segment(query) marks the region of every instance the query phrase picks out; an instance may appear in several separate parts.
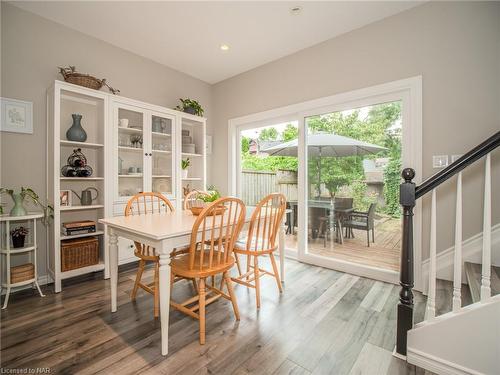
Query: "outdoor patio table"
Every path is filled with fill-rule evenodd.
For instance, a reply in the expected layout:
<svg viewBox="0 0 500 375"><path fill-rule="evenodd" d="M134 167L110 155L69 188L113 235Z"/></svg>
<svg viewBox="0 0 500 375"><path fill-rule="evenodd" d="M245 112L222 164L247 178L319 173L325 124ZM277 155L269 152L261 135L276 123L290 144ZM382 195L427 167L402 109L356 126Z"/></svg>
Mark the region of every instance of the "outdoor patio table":
<svg viewBox="0 0 500 375"><path fill-rule="evenodd" d="M341 244L343 243L342 224L342 220L350 213L355 210L352 208L334 208L334 215L337 222L336 231L336 235L339 243ZM308 200L308 208L317 208L324 209L328 216L328 212L331 208L331 201L327 200ZM294 212L293 216L294 216L298 206L298 201L289 201L290 206ZM292 229L292 235L293 233L293 227Z"/></svg>

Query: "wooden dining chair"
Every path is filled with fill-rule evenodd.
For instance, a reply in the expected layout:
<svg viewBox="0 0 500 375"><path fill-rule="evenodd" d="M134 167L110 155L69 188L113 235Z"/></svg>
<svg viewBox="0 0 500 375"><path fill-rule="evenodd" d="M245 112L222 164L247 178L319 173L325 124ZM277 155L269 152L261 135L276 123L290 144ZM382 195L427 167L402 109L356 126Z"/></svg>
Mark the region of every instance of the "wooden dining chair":
<svg viewBox="0 0 500 375"><path fill-rule="evenodd" d="M159 257L155 249L147 245L142 244L134 240L135 248L134 254L140 259L135 282L131 295L131 299L135 301L137 292L139 287L154 296L154 316L156 319L159 315ZM173 212L174 208L171 202L160 193L150 192L143 192L135 195L129 200L125 208L125 216L136 215L143 215L166 212ZM147 262L154 262L154 279L153 283L147 284L142 283L141 280Z"/></svg>
<svg viewBox="0 0 500 375"><path fill-rule="evenodd" d="M184 254L172 259L171 264L171 282L178 276L197 280L198 286L196 295L180 303L175 302L171 297L170 306L194 318L199 320L199 338L200 344L205 344L205 309L207 305L222 297L231 301L236 319L239 320L239 313L236 299L228 271L232 268L235 262L233 255L233 248L244 223L245 213L245 205L239 198L225 197L217 200L205 208L197 218L193 226L190 245L188 254ZM206 282L207 278L216 276L223 275L219 288ZM222 290L225 284L227 288L227 294ZM223 213L219 214L222 209Z"/></svg>
<svg viewBox="0 0 500 375"><path fill-rule="evenodd" d="M286 197L282 194L274 193L267 196L258 203L252 215L246 238L237 242L234 249L236 262L238 266L239 276L232 279L235 282L256 290L256 300L257 308L260 308L260 277L264 275L269 275L275 278L280 294L282 291L282 287L275 259L274 254L278 247L278 235L286 208ZM272 272L260 268L259 263L259 257L263 257L267 255L269 256L273 270ZM242 274L238 256L240 254L247 256L246 273Z"/></svg>
<svg viewBox="0 0 500 375"><path fill-rule="evenodd" d="M196 190L194 190L185 195L183 203L183 209L186 210L190 209L191 207L202 206L203 206L204 202L199 198L202 196L208 196L208 192Z"/></svg>

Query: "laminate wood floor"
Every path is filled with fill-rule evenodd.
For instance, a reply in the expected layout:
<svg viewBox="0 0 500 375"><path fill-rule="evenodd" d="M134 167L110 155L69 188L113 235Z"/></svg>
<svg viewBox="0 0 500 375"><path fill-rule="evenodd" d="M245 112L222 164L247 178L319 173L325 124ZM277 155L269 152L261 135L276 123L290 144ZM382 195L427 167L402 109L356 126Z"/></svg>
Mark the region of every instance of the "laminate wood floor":
<svg viewBox="0 0 500 375"><path fill-rule="evenodd" d="M46 287L47 296L41 299L28 290L12 295L8 309L1 312L1 366L7 368L50 368L51 373L64 374L298 374L423 374L424 372L390 355L395 345L396 311L399 290L397 286L288 260L284 293L280 295L273 279L269 277L262 278L262 306L259 312L255 307L254 291L239 285L235 287L242 320L235 321L229 301L220 299L207 307L207 344L202 346L198 344L198 322L176 311L171 310L170 323L169 356L160 356L160 338L159 321L153 318L153 298L142 291L134 304L129 297L136 269L121 270L119 279L118 294L118 312L111 314L109 282L100 273L66 283L62 293L54 294ZM173 297L179 299L193 292L191 284L184 281L175 284ZM424 298L418 293L415 297L417 321L421 320L424 312Z"/></svg>

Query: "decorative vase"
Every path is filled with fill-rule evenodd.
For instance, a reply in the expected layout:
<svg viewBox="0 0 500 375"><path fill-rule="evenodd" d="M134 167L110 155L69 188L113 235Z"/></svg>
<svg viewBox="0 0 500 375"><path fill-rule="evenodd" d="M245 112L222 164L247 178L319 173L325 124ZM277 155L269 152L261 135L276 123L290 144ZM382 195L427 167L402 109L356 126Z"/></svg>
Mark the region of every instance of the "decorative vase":
<svg viewBox="0 0 500 375"><path fill-rule="evenodd" d="M12 198L14 202L14 206L11 210L10 212L10 216L24 216L28 213L27 212L23 205L23 200L24 200L20 193L12 193Z"/></svg>
<svg viewBox="0 0 500 375"><path fill-rule="evenodd" d="M182 169L181 173L181 177L184 179L187 179L188 177L188 169Z"/></svg>
<svg viewBox="0 0 500 375"><path fill-rule="evenodd" d="M20 235L18 236L12 236L12 240L13 248L20 248L24 247L25 241L25 237L24 235Z"/></svg>
<svg viewBox="0 0 500 375"><path fill-rule="evenodd" d="M196 115L196 109L192 107L185 107L183 110L184 112L189 114Z"/></svg>
<svg viewBox="0 0 500 375"><path fill-rule="evenodd" d="M87 140L87 135L81 124L82 115L78 114L72 114L73 122L70 128L67 130L66 134L66 138L71 141L84 142Z"/></svg>

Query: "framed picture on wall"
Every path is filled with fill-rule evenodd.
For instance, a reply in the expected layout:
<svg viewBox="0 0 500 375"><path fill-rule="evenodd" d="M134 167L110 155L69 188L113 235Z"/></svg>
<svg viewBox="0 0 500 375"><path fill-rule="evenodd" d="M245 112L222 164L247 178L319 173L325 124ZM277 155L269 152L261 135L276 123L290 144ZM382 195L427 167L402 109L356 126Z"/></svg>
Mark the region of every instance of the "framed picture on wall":
<svg viewBox="0 0 500 375"><path fill-rule="evenodd" d="M1 104L1 116L0 131L20 133L33 134L33 119L32 110L33 106L32 102L23 101L14 99L4 98L0 98Z"/></svg>
<svg viewBox="0 0 500 375"><path fill-rule="evenodd" d="M60 193L60 206L62 207L71 206L72 204L72 199L71 190L61 190Z"/></svg>

